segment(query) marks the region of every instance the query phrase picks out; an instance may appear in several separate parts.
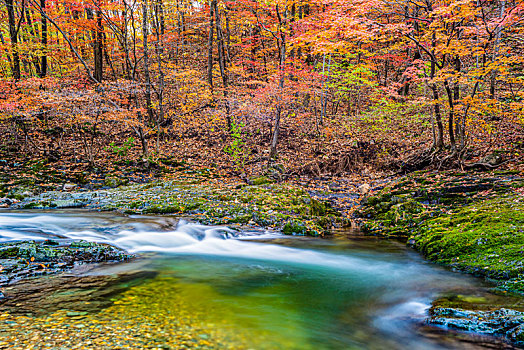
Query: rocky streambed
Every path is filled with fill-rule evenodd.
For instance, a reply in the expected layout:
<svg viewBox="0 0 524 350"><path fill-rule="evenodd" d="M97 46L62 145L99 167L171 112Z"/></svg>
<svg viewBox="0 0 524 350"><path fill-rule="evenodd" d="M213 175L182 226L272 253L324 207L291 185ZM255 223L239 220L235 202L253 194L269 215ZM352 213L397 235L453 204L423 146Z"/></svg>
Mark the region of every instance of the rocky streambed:
<svg viewBox="0 0 524 350"><path fill-rule="evenodd" d="M188 215L201 222L224 224L241 229L252 227L272 227L288 234L301 235L324 235L334 228L341 228L349 224L349 217L342 215L335 200L345 202L348 208L357 206L360 199L370 190L370 196L366 196L355 220L363 222L364 234L404 240L422 252L427 258L440 264L488 278L493 282L491 292L501 295L505 302L465 303L450 303L436 297L424 321L426 325L472 334L483 334L501 347L523 346L522 330L524 306L521 301L524 247L522 212L522 179L512 174L502 174L480 177L464 174L433 175L424 173L412 175L390 183L379 182L361 192L356 184L351 192L306 190L297 185L264 183L257 185L229 185L223 186L167 182L141 185L109 190L70 192L47 192L11 204L11 208L25 209L78 208L107 211L116 210L126 215L141 214L171 214ZM90 237L90 241L52 236L42 240L3 243L0 252L2 270L0 280L3 285L3 305L11 307L33 304L32 294L42 296L41 279L32 280L27 278L72 271L91 264L124 262L136 257L126 250ZM75 281L70 274L65 280L54 279L54 285L70 284L72 289L58 291L56 295L75 293L98 294L92 289L83 287L98 285L110 294L121 294L127 287L113 289L109 286L121 284L117 280L90 276ZM43 303L52 304L51 299L37 299ZM35 293L22 293L32 289ZM15 299L28 301L15 303ZM502 339L504 343L497 343L496 339ZM467 298L477 298L475 293ZM108 299L101 293L106 304Z"/></svg>
<svg viewBox="0 0 524 350"><path fill-rule="evenodd" d="M473 349L515 347L518 340L498 330L479 338L478 331L470 327L464 337L457 338L447 333L435 333L435 325L451 328L452 323L441 321L457 314L433 314L435 321L427 322L429 314L445 304L448 309L473 306L488 312L487 308L513 305L517 311L522 305L517 299L493 294L478 280L427 264L409 248L398 242L363 236L357 231L345 231L321 240L311 237L284 236L275 232L253 231L211 226L181 221L169 216L129 216L111 212L76 211L34 211L1 213L2 231L11 233L11 238L25 237L26 241L3 246L7 254L20 254L19 267L34 267L40 275L13 280L2 288L5 297L0 304L0 347L25 350L32 343L43 349L65 347L108 349L117 348L200 348L207 349L244 348L335 349L357 347L372 349L439 348ZM432 309L431 301L441 295L447 295L446 301L437 299ZM512 322L516 323L520 314L515 313Z"/></svg>

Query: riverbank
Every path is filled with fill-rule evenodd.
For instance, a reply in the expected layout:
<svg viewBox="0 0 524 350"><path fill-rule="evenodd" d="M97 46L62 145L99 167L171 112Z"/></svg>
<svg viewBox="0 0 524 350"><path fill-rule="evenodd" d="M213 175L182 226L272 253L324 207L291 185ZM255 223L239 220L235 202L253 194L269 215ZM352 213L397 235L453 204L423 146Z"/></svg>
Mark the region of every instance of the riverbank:
<svg viewBox="0 0 524 350"><path fill-rule="evenodd" d="M286 234L296 235L327 236L334 229L359 225L365 234L404 240L431 261L465 272L493 280L501 291L524 293L524 179L514 172L468 173L438 172L417 172L399 178L368 180L370 184L343 179L276 182L268 177L260 177L241 182L225 178L212 178L203 173L140 184L91 191L77 188L71 191L48 191L35 196L26 197L9 207L13 209L44 209L83 208L100 211L116 211L126 214L170 214L187 217L205 224L228 225L234 227L252 227L278 230Z"/></svg>
<svg viewBox="0 0 524 350"><path fill-rule="evenodd" d="M362 228L366 234L404 239L431 261L458 270L493 280L501 291L523 293L524 267L524 179L512 172L479 174L442 172L423 172L412 174L393 183L366 199L357 214L362 220Z"/></svg>
<svg viewBox="0 0 524 350"><path fill-rule="evenodd" d="M174 176L142 184L128 184L123 180L115 181L102 189L94 190L70 182L57 186L60 190L52 190L39 186L27 187L24 192L12 190L16 195L0 200L7 207L12 210L84 209L94 211L114 211L126 215L171 215L188 218L204 224L225 225L239 229L262 229L277 230L289 235L325 236L330 234L331 230L350 226L350 217L340 209L356 207L361 196L353 183L338 183L331 181L323 188L317 184L278 182L267 176L252 178L245 181L213 176L204 169L179 172ZM16 243L0 243L0 287L24 278L64 272L79 264L125 261L133 257L118 249L102 244L90 242L76 242L69 240L54 240L42 242L25 241ZM337 206L342 200L344 205Z"/></svg>
<svg viewBox="0 0 524 350"><path fill-rule="evenodd" d="M325 192L320 192L306 186L283 182L277 183L266 177L258 177L248 183L226 179L208 179L196 178L180 180L174 179L94 191L48 191L36 196L29 196L11 205L10 209L49 209L82 208L101 211L117 211L128 215L139 214L170 214L190 217L196 221L206 224L225 225L245 225L280 230L286 234L320 236L328 234L331 229L350 226L350 218L337 210ZM359 192L345 193L337 197L347 198L353 207L358 204Z"/></svg>
<svg viewBox="0 0 524 350"><path fill-rule="evenodd" d="M356 215L365 234L379 237L400 239L419 251L426 259L454 270L471 274L485 279L493 285L492 290L495 294L524 296L524 180L518 173L510 172L472 173L432 172L417 172L396 180L364 200ZM524 344L523 314L520 299L505 305L481 296L455 296L439 298L433 301L428 324L462 332L471 332L499 337L520 346Z"/></svg>

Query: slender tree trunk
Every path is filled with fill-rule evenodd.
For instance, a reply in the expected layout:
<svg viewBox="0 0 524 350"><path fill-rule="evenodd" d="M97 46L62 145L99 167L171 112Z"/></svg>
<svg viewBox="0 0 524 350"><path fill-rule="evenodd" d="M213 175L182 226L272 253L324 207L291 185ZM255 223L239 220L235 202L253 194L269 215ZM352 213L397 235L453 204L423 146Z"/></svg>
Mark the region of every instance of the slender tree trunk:
<svg viewBox="0 0 524 350"><path fill-rule="evenodd" d="M442 118L440 110L439 97L437 86L434 82L431 85L431 89L433 94L434 106L434 110L435 122L437 126L437 131L436 148L440 150L444 147L444 141L443 139L444 129L442 121Z"/></svg>
<svg viewBox="0 0 524 350"><path fill-rule="evenodd" d="M384 79L383 86L387 86L388 73L389 65L389 59L387 59L385 60L384 73Z"/></svg>
<svg viewBox="0 0 524 350"><path fill-rule="evenodd" d="M279 135L280 127L280 123L282 111L282 107L281 106L277 106L277 111L275 119L274 128L271 143L270 153L269 157L269 161L271 161L271 159L276 157L277 153L277 148Z"/></svg>
<svg viewBox="0 0 524 350"><path fill-rule="evenodd" d="M320 104L321 108L320 119L318 123L319 124L321 125L323 122L323 108L324 96L324 81L325 77L324 75L325 71L326 57L325 53L323 54L322 71L321 85L320 100Z"/></svg>
<svg viewBox="0 0 524 350"><path fill-rule="evenodd" d="M7 52L6 57L7 55L7 60L9 64L9 70L12 63L12 60L10 55ZM1 32L0 33L0 42L3 46L4 45L6 44L3 36Z"/></svg>
<svg viewBox="0 0 524 350"><path fill-rule="evenodd" d="M320 121L320 125L323 125L324 119L326 115L327 101L325 90L326 77L325 74L325 68L326 58L324 53L323 62L322 74L321 95L321 108ZM330 55L328 60L327 67L327 73L329 76L331 61L331 55Z"/></svg>
<svg viewBox="0 0 524 350"><path fill-rule="evenodd" d="M143 156L146 157L148 156L148 147L147 138L144 131L142 126L138 126L140 127L134 128L134 130L141 142L142 152ZM141 115L139 115L139 119L142 119Z"/></svg>
<svg viewBox="0 0 524 350"><path fill-rule="evenodd" d="M462 127L462 122L460 117L456 112L455 131L455 136L460 140L458 140L460 144L460 150L462 150L462 146L465 142L461 139L463 134L461 129ZM453 98L455 102L455 105L460 98L460 84L459 79L456 79L453 89ZM458 75L460 73L461 69L461 62L460 57L457 56L455 59L455 69Z"/></svg>
<svg viewBox="0 0 524 350"><path fill-rule="evenodd" d="M143 50L144 54L143 59L143 63L145 82L145 93L146 105L149 122L154 122L154 115L152 107L151 94L151 84L149 68L148 40L148 0L143 0L142 6L143 18L142 30L143 32ZM148 156L147 149L147 145L146 147L143 142L144 156ZM145 136L142 137L143 141L142 142L146 140ZM144 134L142 131L142 135Z"/></svg>
<svg viewBox="0 0 524 350"><path fill-rule="evenodd" d="M284 19L281 17L278 5L276 7L277 16L279 20L279 39L277 39L277 43L280 49L279 52L279 70L280 74L279 87L279 96L277 100L276 114L273 133L270 150L269 159L269 163L272 158L276 157L277 153L278 140L280 129L281 117L283 108L282 103L282 96L284 85L284 80L286 53L286 39L285 34L282 27L287 16L287 8L284 12Z"/></svg>
<svg viewBox="0 0 524 350"><path fill-rule="evenodd" d="M493 58L492 60L494 64L496 60L498 55L498 54L502 31L503 31L502 24L501 22L496 30L496 39L494 45L493 54ZM490 94L492 99L494 99L495 95L496 77L498 73L498 72L497 68L492 72L490 80ZM505 11L506 1L504 0L501 3L500 14L499 16L502 21Z"/></svg>
<svg viewBox="0 0 524 350"><path fill-rule="evenodd" d="M214 6L211 1L210 4L210 12L209 25L208 48L207 77L208 83L211 89L212 91L213 89L213 78L212 74L213 64L213 41L214 19ZM212 1L216 2L216 0Z"/></svg>
<svg viewBox="0 0 524 350"><path fill-rule="evenodd" d="M25 7L25 17L28 24L26 26L26 30L29 34L29 38L27 40L28 43L32 42L33 38L35 38L39 37L38 28L35 28L29 8ZM37 76L41 76L41 72L40 57L36 56L32 53L29 54L30 58L31 56L31 61L33 64ZM26 37L28 36L24 36L22 37Z"/></svg>
<svg viewBox="0 0 524 350"><path fill-rule="evenodd" d="M448 99L449 110L448 119L448 131L450 139L450 143L452 150L455 150L456 146L456 144L453 125L454 127L454 103L452 91L447 80L445 80L444 83L445 88Z"/></svg>
<svg viewBox="0 0 524 350"><path fill-rule="evenodd" d="M435 122L437 126L437 134L436 145L435 145L438 150L442 150L444 147L444 130L441 113L440 111L439 96L437 85L433 80L436 74L436 60L435 55L436 39L436 35L437 34L433 33L432 38L432 55L430 71L430 78L432 81L430 87L433 95L434 105L434 110Z"/></svg>
<svg viewBox="0 0 524 350"><path fill-rule="evenodd" d="M226 34L225 43L226 41L225 50L225 57L227 60L227 62L230 66L231 64L231 57L230 52L231 38L229 22L229 17L227 13L227 6L226 9L225 15L226 25Z"/></svg>
<svg viewBox="0 0 524 350"><path fill-rule="evenodd" d="M106 36L104 32L103 35L103 52L106 63L110 68L114 79L117 80L117 74L113 64L113 62L109 53L106 40Z"/></svg>
<svg viewBox="0 0 524 350"><path fill-rule="evenodd" d="M94 78L100 82L103 80L103 35L102 18L102 14L99 3L96 12L96 29L95 34L94 57Z"/></svg>
<svg viewBox="0 0 524 350"><path fill-rule="evenodd" d="M163 6L162 0L156 0L155 9L155 21L152 21L155 25L156 38L155 47L158 69L158 84L156 90L158 105L156 116L156 149L159 153L161 131L160 126L164 119L164 102L163 98L164 94L165 76L163 69L163 53L164 55L163 39L165 27L164 23Z"/></svg>
<svg viewBox="0 0 524 350"><path fill-rule="evenodd" d="M224 37L222 29L220 14L218 8L216 0L212 0L212 4L214 8L216 31L217 41L218 47L218 51L219 65L222 78L223 86L223 92L224 100L226 111L226 121L228 130L231 130L231 121L230 108L228 98L228 74L226 65L226 61L224 43Z"/></svg>
<svg viewBox="0 0 524 350"><path fill-rule="evenodd" d="M47 20L45 16L41 16L41 37L42 51L41 62L40 77L43 78L47 75L47 43L48 39ZM42 9L42 11L45 11L46 5L46 0L40 0L40 5Z"/></svg>
<svg viewBox="0 0 524 350"><path fill-rule="evenodd" d="M20 63L20 58L18 50L18 39L16 26L15 15L14 4L13 0L5 0L8 16L8 22L11 44L13 61L12 72L14 80L19 80L21 76Z"/></svg>
<svg viewBox="0 0 524 350"><path fill-rule="evenodd" d="M182 27L181 12L179 6L179 0L176 0L177 24L176 29L177 27L177 40L176 45L175 58L178 65L179 49L179 44L181 40L183 35L182 32Z"/></svg>

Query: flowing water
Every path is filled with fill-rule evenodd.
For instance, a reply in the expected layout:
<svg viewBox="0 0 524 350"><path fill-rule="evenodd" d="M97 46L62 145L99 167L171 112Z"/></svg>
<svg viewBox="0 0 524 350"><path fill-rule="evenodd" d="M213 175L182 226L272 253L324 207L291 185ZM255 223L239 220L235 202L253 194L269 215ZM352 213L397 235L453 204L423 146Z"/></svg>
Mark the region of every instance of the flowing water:
<svg viewBox="0 0 524 350"><path fill-rule="evenodd" d="M330 239L282 236L274 232L247 231L201 225L170 217L131 217L100 213L56 212L0 212L0 242L23 240L83 240L110 244L134 253L143 254L143 258L131 263L96 267L83 274L116 274L127 270L154 271L154 275L129 286L125 292L111 299L119 313L136 313L137 322L148 322L148 336L173 344L165 330L187 314L189 327L197 327L202 347L213 346L213 338L220 338L217 348L286 349L474 349L487 347L483 340L436 331L423 325L432 300L439 296L452 294L485 295L486 287L477 279L450 272L423 261L415 252L396 242L357 238L339 234ZM94 310L88 322L100 323L104 316L103 310ZM96 336L104 338L104 328ZM177 322L172 327L183 327Z"/></svg>

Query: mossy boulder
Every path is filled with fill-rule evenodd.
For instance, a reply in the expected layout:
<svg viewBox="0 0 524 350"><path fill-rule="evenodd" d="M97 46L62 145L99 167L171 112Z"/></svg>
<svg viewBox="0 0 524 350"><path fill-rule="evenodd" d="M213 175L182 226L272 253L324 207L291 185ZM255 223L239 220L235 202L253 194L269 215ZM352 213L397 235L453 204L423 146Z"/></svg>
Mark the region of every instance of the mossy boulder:
<svg viewBox="0 0 524 350"><path fill-rule="evenodd" d="M517 277L509 279L509 280L501 282L496 288L496 290L503 292L509 292L517 294L524 295L524 275L520 273Z"/></svg>
<svg viewBox="0 0 524 350"><path fill-rule="evenodd" d="M422 173L408 176L402 180L392 184L374 196L367 199L357 214L365 221L362 227L365 233L387 237L400 237L407 240L408 244L416 248L429 260L477 275L491 278L503 283L501 290L521 291L522 287L520 276L524 274L524 198L519 189L523 180L511 174L497 177L489 174L482 177L466 173L431 176L424 177Z"/></svg>
<svg viewBox="0 0 524 350"><path fill-rule="evenodd" d="M104 180L104 186L111 188L114 188L127 184L127 179L118 177L116 176L107 176Z"/></svg>
<svg viewBox="0 0 524 350"><path fill-rule="evenodd" d="M426 220L412 236L415 241L415 247L431 260L458 268L476 274L501 279L515 278L524 271L524 198L520 196L508 195L480 202L457 209Z"/></svg>
<svg viewBox="0 0 524 350"><path fill-rule="evenodd" d="M304 224L300 222L290 221L285 224L282 229L282 233L286 234L287 235L313 235L311 231Z"/></svg>
<svg viewBox="0 0 524 350"><path fill-rule="evenodd" d="M78 263L111 262L117 262L131 259L133 256L115 247L98 243L82 241L63 241L62 243L52 240L47 240L42 242L28 241L4 243L0 244L0 264L3 268L0 272L0 281L10 281L10 280L62 271L72 267Z"/></svg>
<svg viewBox="0 0 524 350"><path fill-rule="evenodd" d="M271 179L265 176L259 176L261 177L256 177L252 179L251 178L251 183L256 186L258 186L272 183L275 182Z"/></svg>

